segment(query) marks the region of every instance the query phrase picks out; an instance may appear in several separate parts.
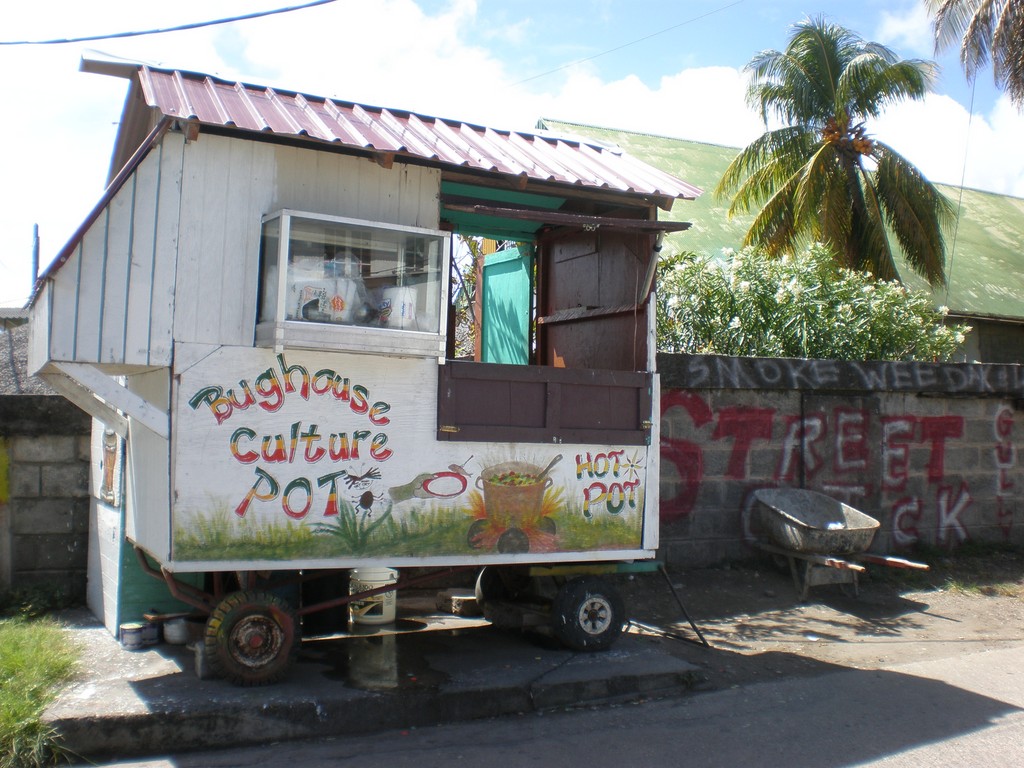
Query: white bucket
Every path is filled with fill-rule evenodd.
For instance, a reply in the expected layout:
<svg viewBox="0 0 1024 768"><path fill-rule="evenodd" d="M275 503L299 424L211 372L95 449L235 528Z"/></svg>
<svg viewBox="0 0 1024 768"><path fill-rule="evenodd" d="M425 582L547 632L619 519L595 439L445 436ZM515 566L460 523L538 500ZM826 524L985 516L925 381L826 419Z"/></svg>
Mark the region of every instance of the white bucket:
<svg viewBox="0 0 1024 768"><path fill-rule="evenodd" d="M166 622L164 628L164 639L168 644L177 645L186 645L189 639L188 634L188 626L185 618L175 618Z"/></svg>
<svg viewBox="0 0 1024 768"><path fill-rule="evenodd" d="M352 622L356 624L385 624L394 622L396 614L397 590L392 590L368 597L349 603L349 611ZM397 583L398 571L390 568L359 568L350 570L350 585L349 594L351 595Z"/></svg>

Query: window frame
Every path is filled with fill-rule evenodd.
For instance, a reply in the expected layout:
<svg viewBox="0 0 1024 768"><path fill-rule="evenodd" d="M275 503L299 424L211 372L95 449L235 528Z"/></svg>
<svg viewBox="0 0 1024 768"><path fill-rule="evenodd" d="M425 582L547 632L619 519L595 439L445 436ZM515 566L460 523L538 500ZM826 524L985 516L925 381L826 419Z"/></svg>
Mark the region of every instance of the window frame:
<svg viewBox="0 0 1024 768"><path fill-rule="evenodd" d="M281 209L261 216L258 280L259 299L256 312L255 346L276 349L296 348L405 356L443 358L445 354L448 316L447 305L451 250L451 233L442 230L325 214L293 209ZM439 239L441 251L436 285L438 316L437 332L286 319L288 283L288 266L292 219L311 220L357 228L382 230ZM263 249L265 227L275 219L279 221L276 266L273 319L262 320L268 258Z"/></svg>

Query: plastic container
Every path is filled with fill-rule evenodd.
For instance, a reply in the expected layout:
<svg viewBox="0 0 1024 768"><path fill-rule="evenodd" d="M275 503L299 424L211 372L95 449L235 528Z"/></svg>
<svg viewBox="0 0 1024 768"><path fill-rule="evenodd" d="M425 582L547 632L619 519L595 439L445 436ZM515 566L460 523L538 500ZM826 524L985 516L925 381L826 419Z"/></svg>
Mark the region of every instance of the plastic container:
<svg viewBox="0 0 1024 768"><path fill-rule="evenodd" d="M391 590L348 603L351 621L356 624L386 624L395 622L397 597L397 590ZM395 584L398 578L398 571L390 568L357 568L350 571L349 595L353 595L377 588Z"/></svg>
<svg viewBox="0 0 1024 768"><path fill-rule="evenodd" d="M145 639L144 635L146 624L135 622L120 625L119 630L121 644L125 649L132 650L137 650L145 647Z"/></svg>
<svg viewBox="0 0 1024 768"><path fill-rule="evenodd" d="M165 623L164 630L164 638L166 643L173 645L185 645L189 640L189 631L186 619L182 617L169 620Z"/></svg>
<svg viewBox="0 0 1024 768"><path fill-rule="evenodd" d="M161 634L161 629L160 624L153 622L148 622L143 624L142 637L143 645L148 646L156 645L160 642Z"/></svg>

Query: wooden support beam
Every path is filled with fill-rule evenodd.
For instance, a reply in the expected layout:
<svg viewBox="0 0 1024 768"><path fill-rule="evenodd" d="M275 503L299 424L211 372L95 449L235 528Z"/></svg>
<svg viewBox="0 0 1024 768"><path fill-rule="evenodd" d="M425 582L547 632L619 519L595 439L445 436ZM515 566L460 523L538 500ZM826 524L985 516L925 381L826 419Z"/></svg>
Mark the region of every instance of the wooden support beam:
<svg viewBox="0 0 1024 768"><path fill-rule="evenodd" d="M127 423L121 432L114 424L105 421L119 410L163 439L170 439L170 424L169 413L153 405L128 389L91 364L55 362L50 364L69 381L91 396L89 400L83 402L69 397L84 410L104 422L109 427L123 436L127 435Z"/></svg>
<svg viewBox="0 0 1024 768"><path fill-rule="evenodd" d="M128 432L128 420L120 413L106 403L96 398L93 393L76 381L60 373L50 373L40 372L39 376L52 388L79 408L98 420L121 437L126 439Z"/></svg>

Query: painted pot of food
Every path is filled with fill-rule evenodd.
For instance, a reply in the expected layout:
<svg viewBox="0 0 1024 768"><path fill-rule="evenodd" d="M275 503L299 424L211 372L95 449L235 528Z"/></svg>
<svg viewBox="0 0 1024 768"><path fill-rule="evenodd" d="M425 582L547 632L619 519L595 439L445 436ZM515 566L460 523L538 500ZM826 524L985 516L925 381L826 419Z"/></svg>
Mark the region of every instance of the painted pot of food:
<svg viewBox="0 0 1024 768"><path fill-rule="evenodd" d="M476 479L476 486L483 491L484 505L488 517L492 523L504 528L513 527L521 528L533 526L542 515L544 493L553 484L548 472L560 456L544 468L524 461L512 461L485 468Z"/></svg>

